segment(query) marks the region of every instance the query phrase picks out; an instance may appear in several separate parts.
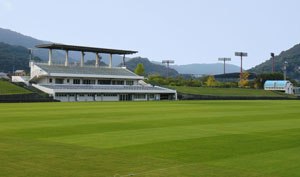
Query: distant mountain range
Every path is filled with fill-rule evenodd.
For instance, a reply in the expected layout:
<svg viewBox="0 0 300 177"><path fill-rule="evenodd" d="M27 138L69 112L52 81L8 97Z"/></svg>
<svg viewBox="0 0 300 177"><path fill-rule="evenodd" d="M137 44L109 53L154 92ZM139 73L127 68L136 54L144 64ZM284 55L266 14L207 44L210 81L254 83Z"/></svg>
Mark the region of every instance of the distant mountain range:
<svg viewBox="0 0 300 177"><path fill-rule="evenodd" d="M7 29L0 28L0 42L6 43L12 45L21 46L34 49L34 55L35 55L39 57L44 61L48 61L49 54L47 49L39 49L34 46L40 44L52 43L54 42L45 41L33 38L11 30ZM53 54L53 61L56 63L64 63L65 57L65 53L62 51L58 50L54 50L52 56ZM81 57L81 53L79 52L70 52L69 55L69 61L72 62L80 62ZM113 65L116 66L122 62L123 61L123 57L118 55L113 55ZM95 54L91 53L86 53L85 57L85 61L91 60L95 60ZM104 63L108 64L109 62L109 55L107 54L101 54L102 60ZM130 58L126 58L127 62Z"/></svg>
<svg viewBox="0 0 300 177"><path fill-rule="evenodd" d="M224 64L222 63L205 64L193 63L195 64L180 65L176 65L170 64L170 68L172 68L174 69L181 74L203 75L210 75L223 74L224 72ZM240 67L232 64L226 64L226 73L229 73L240 72ZM166 66L165 65L160 62L154 61L150 61L156 64L162 65Z"/></svg>
<svg viewBox="0 0 300 177"><path fill-rule="evenodd" d="M137 66L138 63L142 63L144 65L146 73L146 75L154 74L163 75L161 76L166 76L166 67L162 65L160 65L153 63L146 58L137 57L132 59L127 62L126 61L126 66L128 70L134 71ZM178 77L179 75L179 73L174 69L170 68L169 71L169 76L174 77ZM120 65L121 67L121 64Z"/></svg>
<svg viewBox="0 0 300 177"><path fill-rule="evenodd" d="M0 28L0 42L4 42L0 45L0 49L2 47L0 62L0 71L10 71L12 70L13 64L18 69L22 69L21 66L24 66L24 69L28 69L28 53L24 50L27 48L34 48L34 55L43 61L48 61L48 50L35 48L35 45L48 43L52 43L52 42L40 40L6 29ZM282 52L277 56L275 58L275 71L279 72L283 72L283 65L284 61L288 61L287 72L288 77L300 81L300 43L288 50ZM171 69L170 70L170 76L178 76L178 74L208 75L217 74L223 74L223 63L216 63L214 64L199 64L177 65L170 65ZM149 60L145 58L137 57L139 58L126 58L127 66L130 70L134 70L138 62L143 63L146 68L146 74L158 74L165 75L165 65L163 65L159 62ZM250 69L249 71L254 73L271 72L271 59L269 59L264 62ZM55 63L64 63L65 57L65 53L56 49L53 53L53 59ZM81 57L79 52L69 52L70 62L80 62ZM239 66L230 64L226 64L226 73L239 72ZM87 64L93 64L95 61L95 54L91 53L86 53L85 60ZM113 55L113 66L121 65L122 61L122 56L117 55ZM109 62L109 56L106 54L100 54L102 58L101 61L101 65L107 65ZM19 53L20 47L21 45L23 52ZM13 51L16 52L17 56L13 56ZM10 56L7 58L3 58L3 56ZM10 47L9 51L5 50ZM7 46L8 44L12 46ZM25 56L20 57L21 55ZM5 64L2 62L5 61Z"/></svg>
<svg viewBox="0 0 300 177"><path fill-rule="evenodd" d="M178 65L169 65L180 73L186 74L203 75L208 75L223 74L224 72L224 64L220 63L216 63L212 64L196 64ZM230 64L226 64L226 73L240 72L240 67Z"/></svg>
<svg viewBox="0 0 300 177"><path fill-rule="evenodd" d="M293 47L287 50L280 53L279 55L275 56L274 62L274 66L275 72L279 72L283 73L284 62L286 61L288 62L287 69L287 76L298 81L299 83L300 79L300 44L298 44ZM272 70L272 60L270 57L269 59L262 63L254 67L249 70L251 72L260 73L267 72L271 72Z"/></svg>
<svg viewBox="0 0 300 177"><path fill-rule="evenodd" d="M48 50L43 49L39 49L35 48L35 45L49 43L51 42L48 42L40 40L27 36L24 35L17 32L12 31L7 29L0 28L0 42L1 42L12 45L18 46L22 46L29 49L30 48L34 49L34 55L39 57L43 60L45 61L48 60L48 56L49 56ZM63 54L57 51L54 51L53 54L53 60L57 62L59 61L63 61L65 57ZM72 59L70 59L70 61L75 61Z"/></svg>

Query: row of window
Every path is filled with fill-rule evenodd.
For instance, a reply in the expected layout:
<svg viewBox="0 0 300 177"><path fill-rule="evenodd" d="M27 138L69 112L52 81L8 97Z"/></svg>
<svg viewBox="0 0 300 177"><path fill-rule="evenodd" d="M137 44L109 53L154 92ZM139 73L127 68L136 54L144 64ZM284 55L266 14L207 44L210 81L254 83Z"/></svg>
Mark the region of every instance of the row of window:
<svg viewBox="0 0 300 177"><path fill-rule="evenodd" d="M134 95L135 99L145 99L146 97L146 95L144 94L136 94Z"/></svg>
<svg viewBox="0 0 300 177"><path fill-rule="evenodd" d="M103 94L97 93L96 96L101 96L103 95L105 97L114 97L118 96L117 94L113 93L107 93ZM74 94L58 93L54 94L57 96L55 97L67 97L69 95L70 97L74 97L76 95ZM135 94L134 97L136 99L146 99L146 94ZM154 94L149 94L149 98L152 99L154 98ZM94 96L95 94L90 93L88 94L87 95L88 96ZM85 95L86 94L77 94L81 97L84 97Z"/></svg>
<svg viewBox="0 0 300 177"><path fill-rule="evenodd" d="M73 97L76 95L74 94L59 93L56 93L55 96L58 97L67 97L69 94L69 97ZM119 95L112 93L106 93L104 94L103 95L104 97L115 97ZM95 94L91 93L87 94L87 96L94 96ZM81 97L84 97L85 95L86 94L77 94ZM98 96L103 96L101 95L103 94L97 94L95 95Z"/></svg>
<svg viewBox="0 0 300 177"><path fill-rule="evenodd" d="M124 85L124 83L127 85L134 85L134 81L126 81L126 82L123 80L97 80L97 84L100 85ZM82 79L82 84L90 85L94 85L96 84L96 80L84 79L83 81ZM64 84L64 79L62 79L56 78L55 80L55 84ZM74 83L76 85L81 84L81 80L79 79L73 79L73 85ZM53 83L53 79L51 77L49 80L49 83ZM65 82L70 83L70 80L68 79L65 80L67 81Z"/></svg>

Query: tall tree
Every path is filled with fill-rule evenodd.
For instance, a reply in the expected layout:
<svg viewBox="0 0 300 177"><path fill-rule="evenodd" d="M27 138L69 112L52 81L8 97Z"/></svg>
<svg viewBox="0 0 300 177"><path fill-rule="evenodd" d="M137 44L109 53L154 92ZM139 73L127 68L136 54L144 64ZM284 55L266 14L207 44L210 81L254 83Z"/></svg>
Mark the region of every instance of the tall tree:
<svg viewBox="0 0 300 177"><path fill-rule="evenodd" d="M248 78L249 76L249 72L246 71L242 73L242 79L243 80L239 81L238 85L240 86L238 87L246 87L244 88L249 87L248 83L249 84Z"/></svg>
<svg viewBox="0 0 300 177"><path fill-rule="evenodd" d="M142 63L138 63L136 69L135 68L134 73L140 76L145 76L145 69L143 64Z"/></svg>
<svg viewBox="0 0 300 177"><path fill-rule="evenodd" d="M216 84L214 76L209 76L206 83L206 86L211 87L217 86L216 85Z"/></svg>

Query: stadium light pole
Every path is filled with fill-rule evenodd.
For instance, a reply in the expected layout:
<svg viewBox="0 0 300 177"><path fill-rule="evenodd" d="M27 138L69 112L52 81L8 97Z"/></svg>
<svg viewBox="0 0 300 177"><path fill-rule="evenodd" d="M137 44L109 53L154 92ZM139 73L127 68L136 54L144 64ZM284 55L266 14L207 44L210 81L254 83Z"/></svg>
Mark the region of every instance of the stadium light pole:
<svg viewBox="0 0 300 177"><path fill-rule="evenodd" d="M272 61L272 72L274 72L274 60L275 54L273 53L271 53Z"/></svg>
<svg viewBox="0 0 300 177"><path fill-rule="evenodd" d="M242 81L242 61L243 57L247 57L249 55L247 53L243 52L235 52L235 56L240 56L241 60L241 64L240 73L240 81Z"/></svg>
<svg viewBox="0 0 300 177"><path fill-rule="evenodd" d="M286 74L288 62L286 60L284 63L284 69L283 67L284 73L284 80L286 80Z"/></svg>
<svg viewBox="0 0 300 177"><path fill-rule="evenodd" d="M227 61L231 61L231 58L220 58L217 60L222 61L224 62L224 73L225 75L226 73L226 64L225 63Z"/></svg>
<svg viewBox="0 0 300 177"><path fill-rule="evenodd" d="M29 60L32 61L33 59L33 49L31 48L29 48Z"/></svg>
<svg viewBox="0 0 300 177"><path fill-rule="evenodd" d="M167 75L166 75L168 79L169 73L169 66L170 62L171 64L175 63L174 60L162 60L162 63L165 64L166 62L167 66L167 73L166 71Z"/></svg>

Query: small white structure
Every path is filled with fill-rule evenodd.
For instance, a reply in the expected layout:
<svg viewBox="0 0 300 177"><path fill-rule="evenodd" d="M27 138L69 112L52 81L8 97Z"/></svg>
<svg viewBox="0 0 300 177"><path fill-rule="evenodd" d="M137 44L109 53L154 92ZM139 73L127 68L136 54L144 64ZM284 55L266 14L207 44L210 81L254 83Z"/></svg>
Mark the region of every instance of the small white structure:
<svg viewBox="0 0 300 177"><path fill-rule="evenodd" d="M12 76L12 82L19 83L17 82L21 83L24 83L28 85L29 85L30 76Z"/></svg>
<svg viewBox="0 0 300 177"><path fill-rule="evenodd" d="M269 90L285 92L287 94L295 94L294 88L293 84L289 81L283 80L267 80L264 85L264 90Z"/></svg>
<svg viewBox="0 0 300 177"><path fill-rule="evenodd" d="M17 70L14 72L14 76L26 76L26 71L22 70Z"/></svg>
<svg viewBox="0 0 300 177"><path fill-rule="evenodd" d="M112 67L112 54L117 54L122 55L136 53L135 51L130 51L111 49L95 48L79 46L74 46L58 44L47 44L45 45L39 45L36 47L49 49L49 59L48 63L37 63L31 62L30 65L31 70L29 82L36 88L52 96L56 99L64 102L83 101L143 101L171 99L176 100L177 98L177 94L176 90L169 89L151 85L144 82L144 76L139 76L124 67ZM66 57L65 64L61 65L52 63L52 49L66 50ZM79 51L83 54L81 60L81 66L74 65L70 65L68 61L68 51L73 51ZM84 52L92 52L96 54L96 62L95 66L84 66ZM99 66L100 63L98 53L106 53L110 54L110 62L109 66ZM124 61L123 66L126 65Z"/></svg>

